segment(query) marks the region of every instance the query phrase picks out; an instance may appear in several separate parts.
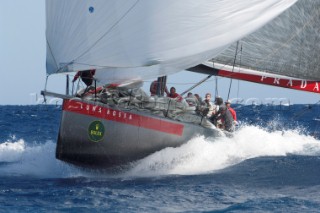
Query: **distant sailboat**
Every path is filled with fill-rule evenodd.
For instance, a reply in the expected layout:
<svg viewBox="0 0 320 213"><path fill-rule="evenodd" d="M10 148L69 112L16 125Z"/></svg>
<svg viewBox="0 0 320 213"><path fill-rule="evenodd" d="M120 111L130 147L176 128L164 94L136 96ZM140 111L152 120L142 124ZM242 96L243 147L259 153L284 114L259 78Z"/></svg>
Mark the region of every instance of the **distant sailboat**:
<svg viewBox="0 0 320 213"><path fill-rule="evenodd" d="M76 96L57 94L46 90L41 93L63 98L62 116L56 152L56 158L81 166L98 167L110 167L139 159L164 148L179 146L198 134L208 137L218 137L225 134L215 127L205 118L194 113L194 109L183 102L165 97L149 97L138 87L141 81L171 74L193 67L217 56L230 45L262 27L294 4L297 0L244 0L240 1L228 0L181 0L177 1L167 0L138 0L134 1L116 0L89 0L85 1L69 0L46 0L47 75L62 73L75 75L77 71L84 72L94 70L94 88L87 87L85 92Z"/></svg>

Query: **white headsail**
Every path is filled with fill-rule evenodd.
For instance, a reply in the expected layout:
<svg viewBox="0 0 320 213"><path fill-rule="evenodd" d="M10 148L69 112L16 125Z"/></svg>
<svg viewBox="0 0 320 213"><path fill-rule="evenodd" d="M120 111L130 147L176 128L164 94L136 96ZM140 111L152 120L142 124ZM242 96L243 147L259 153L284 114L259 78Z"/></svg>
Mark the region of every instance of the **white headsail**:
<svg viewBox="0 0 320 213"><path fill-rule="evenodd" d="M115 82L121 82L131 80L145 79L170 74L191 67L214 57L234 42L258 29L280 14L296 2L296 0L214 0L92 0L46 0L46 7L47 69L47 74L93 69L97 69L96 76L99 80Z"/></svg>

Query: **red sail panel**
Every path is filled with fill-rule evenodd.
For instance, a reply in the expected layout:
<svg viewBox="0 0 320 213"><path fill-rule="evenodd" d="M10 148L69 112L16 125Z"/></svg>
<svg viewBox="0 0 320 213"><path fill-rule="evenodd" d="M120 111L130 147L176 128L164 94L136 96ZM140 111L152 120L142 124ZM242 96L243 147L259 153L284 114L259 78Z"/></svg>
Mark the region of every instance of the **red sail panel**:
<svg viewBox="0 0 320 213"><path fill-rule="evenodd" d="M302 79L298 79L292 78L294 79L287 78L284 76L278 77L280 76L267 76L259 75L248 73L233 72L225 70L219 70L217 75L223 77L247 81L262 84L274 86L281 87L298 90L309 92L320 93L320 90L319 85L320 81L314 81Z"/></svg>

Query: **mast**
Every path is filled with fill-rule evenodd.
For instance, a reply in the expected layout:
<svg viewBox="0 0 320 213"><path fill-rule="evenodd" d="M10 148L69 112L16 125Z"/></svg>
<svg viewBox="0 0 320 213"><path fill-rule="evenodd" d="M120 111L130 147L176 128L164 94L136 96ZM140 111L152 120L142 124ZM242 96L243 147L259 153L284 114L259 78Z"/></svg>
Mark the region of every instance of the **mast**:
<svg viewBox="0 0 320 213"><path fill-rule="evenodd" d="M163 77L158 77L157 84L157 95L160 96L164 96L164 92L166 87L167 77L168 76L161 76Z"/></svg>
<svg viewBox="0 0 320 213"><path fill-rule="evenodd" d="M67 73L66 78L66 95L69 95L69 76Z"/></svg>

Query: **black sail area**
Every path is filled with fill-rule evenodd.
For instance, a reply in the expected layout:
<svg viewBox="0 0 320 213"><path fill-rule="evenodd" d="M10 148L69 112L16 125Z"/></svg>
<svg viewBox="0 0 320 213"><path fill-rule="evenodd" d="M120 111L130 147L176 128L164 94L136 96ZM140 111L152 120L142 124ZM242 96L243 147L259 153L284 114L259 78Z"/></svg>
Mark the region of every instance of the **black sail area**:
<svg viewBox="0 0 320 213"><path fill-rule="evenodd" d="M276 74L311 80L320 80L320 0L299 0L298 2L268 24L252 34L235 43L213 60L218 63Z"/></svg>

